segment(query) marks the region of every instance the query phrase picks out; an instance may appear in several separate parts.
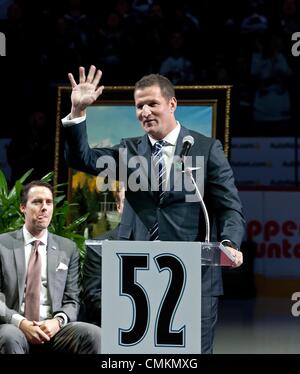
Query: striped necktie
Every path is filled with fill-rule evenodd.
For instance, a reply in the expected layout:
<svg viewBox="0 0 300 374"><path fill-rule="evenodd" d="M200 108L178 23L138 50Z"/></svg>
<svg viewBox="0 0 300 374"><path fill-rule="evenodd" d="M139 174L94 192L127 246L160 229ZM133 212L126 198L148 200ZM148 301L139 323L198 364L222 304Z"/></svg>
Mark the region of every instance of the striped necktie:
<svg viewBox="0 0 300 374"><path fill-rule="evenodd" d="M31 253L28 264L27 274L26 281L25 304L25 308L24 315L28 320L40 321L40 303L41 281L41 266L42 268L41 255L39 254L38 247L41 242L37 240L32 243L33 244Z"/></svg>
<svg viewBox="0 0 300 374"><path fill-rule="evenodd" d="M165 193L165 189L164 188L166 184L166 167L163 156L163 147L168 144L167 143L166 141L162 140L158 141L154 144L154 149L152 159L155 173L158 183L158 201L161 202ZM151 241L160 239L159 238L158 223L157 220L150 231L150 239Z"/></svg>

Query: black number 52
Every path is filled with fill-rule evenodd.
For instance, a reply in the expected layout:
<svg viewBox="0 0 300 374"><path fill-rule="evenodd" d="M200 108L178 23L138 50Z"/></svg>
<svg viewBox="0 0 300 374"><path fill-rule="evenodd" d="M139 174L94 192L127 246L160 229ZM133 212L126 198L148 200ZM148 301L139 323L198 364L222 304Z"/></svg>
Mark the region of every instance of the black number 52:
<svg viewBox="0 0 300 374"><path fill-rule="evenodd" d="M146 289L137 280L137 272L149 270L149 254L119 254L118 255L120 262L120 295L129 297L132 303L133 309L133 316L131 326L127 329L119 328L119 344L123 346L131 346L137 344L143 340L148 332L150 319L151 307L149 297ZM159 272L165 271L169 271L169 281L159 306L155 321L155 329L154 334L156 346L185 346L185 325L178 330L171 329L176 311L182 298L186 282L186 269L182 261L176 256L172 254L162 254L154 257L154 261Z"/></svg>

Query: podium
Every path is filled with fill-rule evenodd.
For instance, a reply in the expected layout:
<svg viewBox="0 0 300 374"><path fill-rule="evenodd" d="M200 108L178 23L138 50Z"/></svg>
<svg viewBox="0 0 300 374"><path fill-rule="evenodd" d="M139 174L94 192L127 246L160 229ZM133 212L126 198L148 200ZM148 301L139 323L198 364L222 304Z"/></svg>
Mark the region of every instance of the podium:
<svg viewBox="0 0 300 374"><path fill-rule="evenodd" d="M230 252L220 243L149 241L108 241L86 240L86 246L101 246L102 262L102 317L102 353L109 354L201 354L201 266L231 266L233 259Z"/></svg>

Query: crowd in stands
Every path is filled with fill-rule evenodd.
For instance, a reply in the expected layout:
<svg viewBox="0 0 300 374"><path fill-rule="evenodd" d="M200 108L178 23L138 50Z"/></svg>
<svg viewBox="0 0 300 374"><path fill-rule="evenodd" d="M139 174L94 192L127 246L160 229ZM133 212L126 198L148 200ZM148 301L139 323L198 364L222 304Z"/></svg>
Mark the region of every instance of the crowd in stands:
<svg viewBox="0 0 300 374"><path fill-rule="evenodd" d="M7 41L6 75L3 79L6 89L6 125L1 131L0 137L13 137L12 148L22 152L22 145L14 143L24 125L34 131L34 127L55 126L56 85L68 84L67 72L77 73L80 65L87 66L93 64L103 70L103 85L132 85L143 75L154 72L158 72L170 78L174 84L233 84L233 108L232 136L273 135L296 135L299 116L299 90L300 70L297 58L292 55L292 34L300 30L300 0L256 0L232 1L204 0L200 1L184 0L165 1L161 0L115 0L107 1L77 0L61 1L5 0L0 15L0 30L5 33ZM48 128L49 135L38 141L33 154L37 163L36 154L49 146L49 141L54 142L54 136ZM29 152L22 162L15 174L32 164Z"/></svg>

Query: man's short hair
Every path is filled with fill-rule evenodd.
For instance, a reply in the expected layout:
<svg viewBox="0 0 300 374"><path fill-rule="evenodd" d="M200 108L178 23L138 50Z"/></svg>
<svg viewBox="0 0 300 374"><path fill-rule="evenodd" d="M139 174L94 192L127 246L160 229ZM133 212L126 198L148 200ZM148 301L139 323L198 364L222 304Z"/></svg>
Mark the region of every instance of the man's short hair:
<svg viewBox="0 0 300 374"><path fill-rule="evenodd" d="M49 189L53 196L53 188L49 183L39 180L35 180L23 186L21 193L21 203L22 205L26 205L28 199L28 195L29 191L31 188L36 186L45 187Z"/></svg>
<svg viewBox="0 0 300 374"><path fill-rule="evenodd" d="M169 79L159 74L151 74L143 77L138 81L136 82L135 87L135 91L139 89L144 89L152 86L156 86L160 87L163 98L164 97L167 99L172 99L170 98L175 97L175 90L173 85Z"/></svg>

